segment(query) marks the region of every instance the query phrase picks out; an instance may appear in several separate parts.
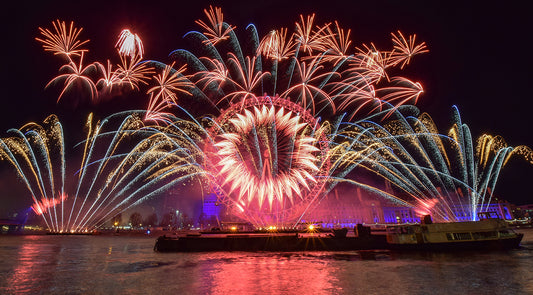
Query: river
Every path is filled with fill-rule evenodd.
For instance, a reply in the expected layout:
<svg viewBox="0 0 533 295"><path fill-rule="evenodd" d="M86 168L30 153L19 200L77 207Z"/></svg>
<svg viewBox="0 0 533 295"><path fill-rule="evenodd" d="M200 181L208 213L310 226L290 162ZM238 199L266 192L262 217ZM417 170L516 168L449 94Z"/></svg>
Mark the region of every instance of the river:
<svg viewBox="0 0 533 295"><path fill-rule="evenodd" d="M451 253L396 253L387 251L309 252L276 253L262 252L167 253L153 252L155 237L131 236L52 236L46 235L0 236L0 294L235 294L449 294L533 294L533 229L524 230L525 235L521 248L502 252L484 252L478 251Z"/></svg>

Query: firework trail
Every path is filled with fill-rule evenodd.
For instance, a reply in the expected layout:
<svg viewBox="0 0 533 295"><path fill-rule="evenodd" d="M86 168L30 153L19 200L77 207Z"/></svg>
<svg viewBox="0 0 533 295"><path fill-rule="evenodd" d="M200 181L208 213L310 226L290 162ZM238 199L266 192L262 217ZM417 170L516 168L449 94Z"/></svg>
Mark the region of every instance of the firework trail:
<svg viewBox="0 0 533 295"><path fill-rule="evenodd" d="M184 35L193 45L197 53L183 49L174 50L169 56L181 64L187 64L187 70L184 74L196 85L197 89L188 90L194 98L209 98L210 102L220 107L229 103L238 103L250 98L262 97L266 94L273 97L277 96L301 104L315 116L334 116L337 110L350 113L350 119L370 113L387 103L397 106L408 103L415 103L423 90L420 84L401 77L389 77L386 71L398 65L403 68L416 55L427 52L425 43L416 43L414 34L408 42L400 31L398 35L392 34L394 47L390 51L376 49L374 45L357 48L351 46L350 30L342 29L338 22L330 23L320 26L314 24L314 15L305 18L301 16L294 33L289 33L285 27L271 32L261 39L255 25L248 25L245 34L246 44L240 43L235 32L235 27L224 23L220 9L211 7L206 13L210 23L198 21L205 33L192 31ZM363 107L349 107L354 105Z"/></svg>
<svg viewBox="0 0 533 295"><path fill-rule="evenodd" d="M83 60L84 54L82 51L79 62L79 65L71 61L67 64L61 67L59 71L67 71L67 73L61 74L57 76L48 83L46 87L59 81L64 80L64 84L63 89L58 98L58 102L65 93L73 87L77 82L81 82L81 84L86 86L89 90L90 96L92 100L95 96L97 91L95 83L92 80L88 75L92 70L96 70L100 64L91 64L83 68Z"/></svg>
<svg viewBox="0 0 533 295"><path fill-rule="evenodd" d="M32 122L17 130L9 130L14 136L0 139L0 159L10 163L16 170L19 177L26 186L32 198L34 212L41 216L51 232L84 232L94 230L119 213L146 200L176 184L204 174L203 170L199 169L194 156L194 148L189 141L182 138L174 138L170 140L167 134L179 132L164 132L156 126L152 127L144 124L139 113L125 112L113 115L95 124L90 114L87 124L88 130L87 139L79 145L83 147L83 155L80 168L76 173L66 173L64 139L61 124L54 115L47 118L42 126ZM77 178L77 185L67 193L65 186L66 176L69 181ZM177 119L171 126L186 128L189 122L181 123Z"/></svg>
<svg viewBox="0 0 533 295"><path fill-rule="evenodd" d="M36 40L42 43L45 51L51 51L55 55L65 55L71 62L71 56L80 56L82 53L87 51L87 49L80 48L90 41L88 40L82 41L78 40L79 35L83 29L74 27L74 23L71 21L69 28L66 27L66 23L58 20L52 23L54 30L52 31L48 29L38 28L42 36L43 34L43 39L37 37Z"/></svg>
<svg viewBox="0 0 533 295"><path fill-rule="evenodd" d="M12 165L30 193L33 201L36 212L42 214L44 220L48 228L57 229L59 220L61 220L64 213L63 208L59 211L56 205L66 198L64 190L64 177L65 159L63 145L63 129L56 117L52 115L44 120L44 127L34 123L29 123L18 129L11 129L7 132L14 135L12 137L0 139L0 159L8 162Z"/></svg>
<svg viewBox="0 0 533 295"><path fill-rule="evenodd" d="M431 214L437 221L455 221L476 220L478 211L486 211L492 199L499 173L512 155L521 155L533 165L533 153L527 146L509 147L500 136L483 135L479 137L475 146L468 126L461 121L458 109L454 107L454 119L453 126L447 135L440 134L430 116L425 113L417 117L404 115L400 112L394 112L395 119L382 125L371 121L364 121L357 123L347 123L345 128L339 132L339 136L345 136L352 145L339 146L337 153L349 161L343 160L340 165L357 165L375 173L398 188L396 196L415 209L422 215Z"/></svg>
<svg viewBox="0 0 533 295"><path fill-rule="evenodd" d="M142 41L138 35L131 33L129 29L124 29L121 33L118 40L116 45L114 46L118 48L119 54L133 58L138 55L141 60L144 53L144 49Z"/></svg>
<svg viewBox="0 0 533 295"><path fill-rule="evenodd" d="M58 102L66 93L72 91L73 85L81 85L82 89L89 89L89 96L92 101L96 101L99 94L106 94L112 91L113 87L120 88L128 86L132 89L138 90L140 85L146 85L154 71L145 64L142 60L144 49L142 41L138 35L133 33L126 29L121 32L115 46L121 62L114 67L108 59L106 68L101 62L93 62L83 68L83 61L84 55L89 50L82 47L87 44L89 40L82 41L78 39L83 29L74 27L74 23L72 21L68 30L64 22L58 20L52 23L54 30L39 28L42 38L34 38L38 41L43 44L44 51L52 51L54 55L65 56L68 62L59 69L60 74L51 80L46 87L59 81L64 80L63 88L58 98Z"/></svg>
<svg viewBox="0 0 533 295"><path fill-rule="evenodd" d="M130 86L132 90L139 90L142 84L147 85L156 68L162 72L155 79L159 88L166 95L151 95L148 110L154 117L156 112L169 108L176 102L178 93L184 97L209 97L210 102L218 106L265 95L276 96L302 104L305 109L312 109L312 115L319 116L335 114L336 110L351 113L350 119L373 112L387 102L397 106L408 103L415 103L423 90L421 84L402 77L389 77L387 71L397 66L403 69L414 56L428 51L424 42L416 44L414 35L405 36L400 32L392 35L393 48L389 50L378 50L373 44L353 48L349 30L343 29L338 22L315 25L313 16L300 16L295 31L290 34L286 28L271 31L261 39L255 26L249 25L245 31L246 44L240 45L235 32L236 27L225 23L221 8L211 7L204 11L208 21L196 20L204 33L193 31L186 34L185 38L191 40L200 55L181 49L172 52L171 57L188 68L173 69L173 65L143 62L144 47L139 36L126 29L121 32L115 45L120 61L114 68L108 59L106 68L99 61L82 68L83 54L89 51L83 47L88 41L79 41L82 28L76 28L71 21L69 30L62 21L52 22L54 30L39 28L42 38L36 38L46 51L51 51L55 54L68 57L67 64L59 70L68 72L55 77L50 83L65 79L58 101L78 82L90 90L90 98L95 101L99 93L105 93L113 88ZM97 73L89 74L88 69L98 69ZM146 92L154 92L153 87Z"/></svg>

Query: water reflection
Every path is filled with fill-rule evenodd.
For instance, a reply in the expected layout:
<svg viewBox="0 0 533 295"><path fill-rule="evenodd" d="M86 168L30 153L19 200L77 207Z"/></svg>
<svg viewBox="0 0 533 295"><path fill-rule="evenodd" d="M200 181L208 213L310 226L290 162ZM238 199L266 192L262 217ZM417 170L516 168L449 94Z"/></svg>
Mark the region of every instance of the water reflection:
<svg viewBox="0 0 533 295"><path fill-rule="evenodd" d="M241 294L252 294L281 293L289 291L307 293L312 289L314 294L330 294L340 290L335 273L339 270L329 259L322 260L315 257L299 254L263 254L235 253L228 257L223 254L213 254L217 256L203 262L199 267L198 278L202 287L202 292L213 294L226 294L230 293Z"/></svg>
<svg viewBox="0 0 533 295"><path fill-rule="evenodd" d="M202 294L413 294L533 294L533 245L526 240L522 249L505 252L487 252L429 253L425 252L399 253L383 251L264 253L235 252L223 253L157 253L152 250L155 240L150 238L106 237L25 236L21 237L0 237L0 244L0 294Z"/></svg>
<svg viewBox="0 0 533 295"><path fill-rule="evenodd" d="M17 262L12 274L7 277L7 285L10 286L11 290L19 294L34 294L38 292L41 286L39 280L35 279L39 277L39 278L43 279L43 275L49 274L44 280L52 280L52 273L45 270L50 268L56 261L58 255L49 255L57 253L57 248L53 245L40 243L39 236L26 236L18 252Z"/></svg>

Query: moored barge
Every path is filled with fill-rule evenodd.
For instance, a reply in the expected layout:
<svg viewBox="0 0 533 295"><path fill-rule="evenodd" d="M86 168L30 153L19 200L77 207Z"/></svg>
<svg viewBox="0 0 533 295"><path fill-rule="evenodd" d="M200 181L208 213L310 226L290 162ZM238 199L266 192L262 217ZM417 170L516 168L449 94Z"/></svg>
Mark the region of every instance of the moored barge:
<svg viewBox="0 0 533 295"><path fill-rule="evenodd" d="M214 251L340 251L357 250L386 249L386 239L384 235L371 235L369 229L362 231L360 226L360 233L355 236L347 236L348 229L337 230L330 233L303 233L299 232L285 233L216 233L190 234L179 236L160 236L157 240L153 250L160 252L191 252Z"/></svg>

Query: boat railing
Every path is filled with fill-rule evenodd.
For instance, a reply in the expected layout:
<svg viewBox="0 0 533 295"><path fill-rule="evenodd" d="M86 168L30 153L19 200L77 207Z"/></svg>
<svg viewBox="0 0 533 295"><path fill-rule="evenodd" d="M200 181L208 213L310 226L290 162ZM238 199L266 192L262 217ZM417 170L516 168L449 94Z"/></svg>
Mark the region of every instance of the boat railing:
<svg viewBox="0 0 533 295"><path fill-rule="evenodd" d="M491 211L487 211L485 212L478 212L478 220L495 219L502 219L497 212Z"/></svg>

